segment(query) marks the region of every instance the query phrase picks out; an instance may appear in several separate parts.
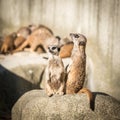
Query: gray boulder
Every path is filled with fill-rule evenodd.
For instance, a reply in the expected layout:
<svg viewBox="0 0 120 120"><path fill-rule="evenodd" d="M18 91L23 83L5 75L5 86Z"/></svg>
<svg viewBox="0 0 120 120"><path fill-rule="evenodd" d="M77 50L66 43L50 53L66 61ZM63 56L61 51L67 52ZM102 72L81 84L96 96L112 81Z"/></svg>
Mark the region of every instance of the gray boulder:
<svg viewBox="0 0 120 120"><path fill-rule="evenodd" d="M89 101L86 95L84 94L77 95L79 94L71 95L64 95L62 96L56 95L52 97L48 97L43 90L33 90L24 94L16 103L13 107L12 110L12 120L119 120L120 118L120 104L117 100L106 94L100 93L94 93L94 101L92 105L92 108L94 109L90 109L89 102Z"/></svg>

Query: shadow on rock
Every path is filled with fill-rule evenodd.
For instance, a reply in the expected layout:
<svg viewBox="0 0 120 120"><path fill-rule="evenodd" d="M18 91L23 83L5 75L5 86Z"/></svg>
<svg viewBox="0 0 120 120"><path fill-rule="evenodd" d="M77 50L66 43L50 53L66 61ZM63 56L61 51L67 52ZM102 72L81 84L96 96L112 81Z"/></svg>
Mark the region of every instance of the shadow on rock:
<svg viewBox="0 0 120 120"><path fill-rule="evenodd" d="M40 89L39 85L37 85L33 84L21 77L15 74L8 70L4 67L1 64L0 66L0 119L4 120L4 119L8 120L10 119L10 115L11 111L12 108L15 103L19 98L21 96L26 92L30 90L36 89Z"/></svg>

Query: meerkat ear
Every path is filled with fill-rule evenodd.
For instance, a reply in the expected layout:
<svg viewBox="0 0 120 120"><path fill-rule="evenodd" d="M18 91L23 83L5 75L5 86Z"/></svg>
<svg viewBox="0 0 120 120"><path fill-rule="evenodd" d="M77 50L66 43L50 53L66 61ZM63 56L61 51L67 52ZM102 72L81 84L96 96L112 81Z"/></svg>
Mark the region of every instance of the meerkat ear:
<svg viewBox="0 0 120 120"><path fill-rule="evenodd" d="M55 38L56 38L60 41L61 40L60 36L55 36Z"/></svg>
<svg viewBox="0 0 120 120"><path fill-rule="evenodd" d="M69 34L73 42L74 42L74 33L71 33Z"/></svg>
<svg viewBox="0 0 120 120"><path fill-rule="evenodd" d="M17 37L17 33L15 32L12 34L13 38L16 38Z"/></svg>
<svg viewBox="0 0 120 120"><path fill-rule="evenodd" d="M72 33L68 34L71 36L74 34Z"/></svg>
<svg viewBox="0 0 120 120"><path fill-rule="evenodd" d="M48 46L47 48L49 51L50 47L50 46Z"/></svg>
<svg viewBox="0 0 120 120"><path fill-rule="evenodd" d="M59 47L58 47L58 51L59 53L61 48Z"/></svg>

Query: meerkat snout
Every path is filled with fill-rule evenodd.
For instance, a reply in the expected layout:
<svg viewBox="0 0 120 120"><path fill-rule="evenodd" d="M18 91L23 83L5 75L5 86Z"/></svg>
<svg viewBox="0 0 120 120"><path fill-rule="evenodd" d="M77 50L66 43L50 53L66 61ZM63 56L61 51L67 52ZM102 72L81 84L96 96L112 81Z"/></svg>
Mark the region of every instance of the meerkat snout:
<svg viewBox="0 0 120 120"><path fill-rule="evenodd" d="M78 44L80 46L85 46L87 41L86 37L82 34L76 33L70 33L71 38L72 38L74 43Z"/></svg>

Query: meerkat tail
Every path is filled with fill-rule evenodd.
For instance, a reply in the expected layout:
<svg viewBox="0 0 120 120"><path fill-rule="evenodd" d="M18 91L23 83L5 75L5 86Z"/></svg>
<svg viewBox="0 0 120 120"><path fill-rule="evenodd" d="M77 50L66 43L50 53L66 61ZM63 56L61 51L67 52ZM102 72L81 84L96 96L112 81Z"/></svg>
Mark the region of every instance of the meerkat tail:
<svg viewBox="0 0 120 120"><path fill-rule="evenodd" d="M91 91L90 90L86 88L82 88L78 93L85 93L88 97L90 101L93 99L93 95Z"/></svg>
<svg viewBox="0 0 120 120"><path fill-rule="evenodd" d="M92 92L88 89L87 88L83 88L77 93L79 94L84 93L88 96L90 103L90 107L93 111L94 109L94 107L93 96Z"/></svg>

